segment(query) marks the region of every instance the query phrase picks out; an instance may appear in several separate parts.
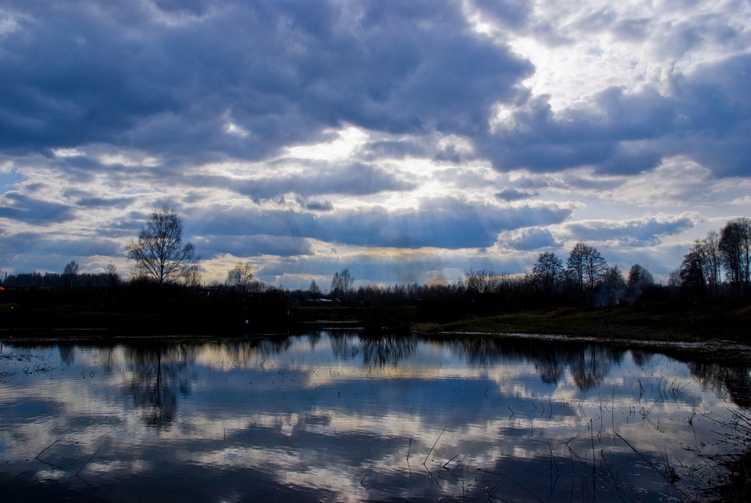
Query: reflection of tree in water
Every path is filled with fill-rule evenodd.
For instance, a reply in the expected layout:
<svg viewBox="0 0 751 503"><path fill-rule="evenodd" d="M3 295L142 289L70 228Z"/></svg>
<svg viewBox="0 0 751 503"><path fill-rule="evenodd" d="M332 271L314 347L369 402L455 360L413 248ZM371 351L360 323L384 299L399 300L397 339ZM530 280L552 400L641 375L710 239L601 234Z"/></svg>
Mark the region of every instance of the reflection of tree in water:
<svg viewBox="0 0 751 503"><path fill-rule="evenodd" d="M713 389L717 392L718 396L722 395L723 390L726 390L734 403L740 407L751 408L751 378L748 367L730 366L726 366L714 363L698 362L689 362L687 365L692 375L699 379L703 391Z"/></svg>
<svg viewBox="0 0 751 503"><path fill-rule="evenodd" d="M362 357L364 366L387 366L396 367L398 363L409 357L415 350L417 346L417 337L409 335L385 335L377 337L356 337L346 334L330 334L332 351L335 357L349 359Z"/></svg>
<svg viewBox="0 0 751 503"><path fill-rule="evenodd" d="M623 357L624 352L618 349L606 346L594 345L589 345L570 363L572 376L577 386L580 390L585 391L592 387L599 385L610 372L612 363L619 363Z"/></svg>
<svg viewBox="0 0 751 503"><path fill-rule="evenodd" d="M534 363L542 381L548 384L555 384L564 376L566 368L570 368L574 383L583 391L601 383L610 372L612 363L620 363L625 353L623 350L606 346L572 342L478 338L469 338L450 341L435 341L441 344L449 344L456 354L465 356L470 364L481 365L489 365L525 361Z"/></svg>
<svg viewBox="0 0 751 503"><path fill-rule="evenodd" d="M61 363L69 367L72 366L75 360L75 353L73 345L59 345L58 348L61 359Z"/></svg>
<svg viewBox="0 0 751 503"><path fill-rule="evenodd" d="M188 396L191 391L191 383L186 371L187 365L195 359L194 351L189 348L179 345L172 346L143 346L126 348L125 357L132 370L132 377L125 392L133 396L134 405L141 413L144 420L149 426L153 426L159 429L169 426L176 416L177 410L177 393Z"/></svg>
<svg viewBox="0 0 751 503"><path fill-rule="evenodd" d="M243 341L235 341L219 343L214 346L215 350L225 355L231 361L228 363L237 363L250 362L257 358L262 358L283 353L287 351L291 346L293 341L288 337L254 339Z"/></svg>
<svg viewBox="0 0 751 503"><path fill-rule="evenodd" d="M565 370L565 362L561 361L557 354L553 352L547 354L539 361L535 361L535 368L539 373L542 381L547 384L555 384L563 377Z"/></svg>
<svg viewBox="0 0 751 503"><path fill-rule="evenodd" d="M633 362L638 366L643 367L647 365L654 355L653 353L649 353L642 350L632 349L631 352Z"/></svg>

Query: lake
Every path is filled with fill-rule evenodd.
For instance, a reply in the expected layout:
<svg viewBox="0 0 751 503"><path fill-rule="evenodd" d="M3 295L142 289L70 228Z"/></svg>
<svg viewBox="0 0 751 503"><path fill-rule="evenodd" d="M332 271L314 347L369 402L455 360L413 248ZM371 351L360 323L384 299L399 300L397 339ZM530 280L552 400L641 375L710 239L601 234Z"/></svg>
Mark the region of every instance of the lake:
<svg viewBox="0 0 751 503"><path fill-rule="evenodd" d="M728 476L723 462L743 450L747 440L751 386L748 366L692 360L690 350L671 357L654 350L625 349L596 343L505 337L423 338L416 336L368 337L351 330L322 330L299 336L265 339L185 342L135 339L114 343L2 344L0 351L0 485L3 501L205 501L228 502L272 499L290 501L680 501L710 498L706 490Z"/></svg>

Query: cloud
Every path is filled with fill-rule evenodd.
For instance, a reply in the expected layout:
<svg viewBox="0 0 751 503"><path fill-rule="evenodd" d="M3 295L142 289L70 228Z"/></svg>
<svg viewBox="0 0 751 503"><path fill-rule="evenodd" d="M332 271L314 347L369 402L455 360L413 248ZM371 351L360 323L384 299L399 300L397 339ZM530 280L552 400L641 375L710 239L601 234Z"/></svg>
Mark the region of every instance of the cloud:
<svg viewBox="0 0 751 503"><path fill-rule="evenodd" d="M216 5L130 3L126 8L113 2L63 3L52 9L12 2L4 8L18 25L16 36L3 39L3 52L13 56L0 59L0 73L15 76L0 83L0 128L7 132L0 139L0 149L10 152L41 151L98 143L128 146L154 155L211 159L221 155L254 160L267 158L287 145L321 139L324 129L350 124L374 131L471 134L486 127L492 104L515 99L521 81L532 73L531 65L504 47L472 32L458 3L410 2L410 6L399 4L317 2L313 3L282 2L254 3L227 0Z"/></svg>
<svg viewBox="0 0 751 503"><path fill-rule="evenodd" d="M104 237L90 236L75 238L66 237L58 238L40 233L24 232L12 234L0 234L0 263L12 263L26 267L25 272L41 269L61 272L67 262L74 258L87 261L87 257L104 256L121 256L125 253L123 246L118 242Z"/></svg>
<svg viewBox="0 0 751 503"><path fill-rule="evenodd" d="M673 235L678 234L694 227L699 217L694 213L685 213L677 216L644 217L640 219L636 219L620 221L604 220L592 220L569 223L564 226L571 234L573 238L578 240L604 242L613 240L621 246L653 246L661 243L659 236Z"/></svg>
<svg viewBox="0 0 751 503"><path fill-rule="evenodd" d="M456 249L493 246L500 232L537 225L547 225L562 222L572 214L572 207L552 204L539 206L501 207L485 203L471 203L452 198L425 199L418 208L412 209L388 211L380 207L344 210L321 214L315 214L285 210L214 210L195 225L196 234L237 235L255 235L284 236L315 239L327 242L366 247L390 247L413 248L429 247Z"/></svg>
<svg viewBox="0 0 751 503"><path fill-rule="evenodd" d="M550 230L543 228L533 227L502 234L499 240L505 247L523 251L536 250L544 248L559 248L563 245L563 241L556 240Z"/></svg>
<svg viewBox="0 0 751 503"><path fill-rule="evenodd" d="M481 11L484 15L489 16L494 21L504 28L520 28L526 25L529 21L534 9L534 4L523 0L473 0L473 5Z"/></svg>
<svg viewBox="0 0 751 503"><path fill-rule="evenodd" d="M21 194L17 192L13 191L0 196L0 217L36 225L46 226L70 220L74 217L72 209L68 206L62 204L35 199Z"/></svg>
<svg viewBox="0 0 751 503"><path fill-rule="evenodd" d="M746 140L751 133L751 93L745 76L751 71L751 55L742 55L699 67L690 74L676 74L671 81L673 88L671 94L661 94L655 87L647 85L634 92L626 92L620 87L612 87L596 94L589 101L554 113L546 96L538 96L528 101L509 117L515 127L502 129L486 139L479 150L491 159L495 168L502 171L524 168L536 172L553 172L588 166L603 174L634 175L657 168L665 157L684 155L708 167L717 176L750 176L751 145Z"/></svg>
<svg viewBox="0 0 751 503"><path fill-rule="evenodd" d="M356 163L341 167L312 169L300 174L269 177L246 181L229 180L225 182L230 189L241 194L246 195L257 202L274 198L287 193L291 193L304 197L308 197L331 194L360 195L366 195L375 194L386 191L407 191L417 188L416 184L399 178L383 169L369 165Z"/></svg>
<svg viewBox="0 0 751 503"><path fill-rule="evenodd" d="M252 235L201 235L191 241L201 253L209 257L225 254L229 254L239 257L244 257L266 255L275 255L281 257L312 255L314 252L309 239L286 236L272 236L260 234Z"/></svg>
<svg viewBox="0 0 751 503"><path fill-rule="evenodd" d="M534 197L538 195L537 193L531 193L517 190L509 187L495 194L495 197L500 200L507 201L515 201L524 199L528 199Z"/></svg>
<svg viewBox="0 0 751 503"><path fill-rule="evenodd" d="M306 202L304 206L307 210L314 211L332 211L334 208L333 204L329 201L325 200L326 201L314 201Z"/></svg>

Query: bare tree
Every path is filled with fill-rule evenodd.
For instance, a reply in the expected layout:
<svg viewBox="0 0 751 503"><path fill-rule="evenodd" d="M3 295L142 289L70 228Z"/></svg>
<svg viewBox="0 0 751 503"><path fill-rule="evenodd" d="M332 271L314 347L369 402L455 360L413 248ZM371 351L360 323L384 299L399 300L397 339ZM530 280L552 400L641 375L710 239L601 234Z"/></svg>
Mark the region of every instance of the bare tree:
<svg viewBox="0 0 751 503"><path fill-rule="evenodd" d="M544 292L548 293L553 292L563 272L563 268L562 261L552 252L544 252L539 255L536 263L533 268L533 276L536 284L540 286Z"/></svg>
<svg viewBox="0 0 751 503"><path fill-rule="evenodd" d="M718 247L728 278L740 294L743 285L748 285L751 280L751 221L747 218L742 218L728 222L725 227L721 230Z"/></svg>
<svg viewBox="0 0 751 503"><path fill-rule="evenodd" d="M233 268L228 271L227 277L227 281L229 285L236 288L242 292L246 292L254 276L253 270L248 262L243 263L239 262Z"/></svg>
<svg viewBox="0 0 751 503"><path fill-rule="evenodd" d="M193 263L187 266L182 276L185 285L195 289L201 287L202 281L202 275L199 268L198 264Z"/></svg>
<svg viewBox="0 0 751 503"><path fill-rule="evenodd" d="M478 293L496 293L502 290L508 284L510 279L508 273L504 272L498 273L489 269L485 269L475 270L471 268L465 272L464 281L468 290Z"/></svg>
<svg viewBox="0 0 751 503"><path fill-rule="evenodd" d="M315 280L312 280L308 289L309 293L314 296L320 296L322 293L319 286L318 285Z"/></svg>
<svg viewBox="0 0 751 503"><path fill-rule="evenodd" d="M567 261L567 270L569 274L580 289L584 289L585 285L591 289L595 287L597 283L607 271L607 263L596 248L585 244L580 241L573 248Z"/></svg>
<svg viewBox="0 0 751 503"><path fill-rule="evenodd" d="M195 265L198 258L195 254L194 247L191 243L182 244L183 227L181 218L170 208L165 206L159 210L154 212L142 230L137 241L129 244L126 249L127 258L135 262L135 269L139 275L150 278L161 284L187 277L195 269Z"/></svg>
<svg viewBox="0 0 751 503"><path fill-rule="evenodd" d="M706 279L704 275L704 258L700 247L695 245L684 257L680 270L681 286L688 291L692 291L698 295L703 296L706 292Z"/></svg>
<svg viewBox="0 0 751 503"><path fill-rule="evenodd" d="M72 260L65 266L63 274L62 279L64 283L68 288L72 288L76 284L76 280L79 270L79 266L75 260Z"/></svg>
<svg viewBox="0 0 751 503"><path fill-rule="evenodd" d="M345 269L340 272L335 273L332 279L331 289L331 293L341 295L349 293L353 288L354 279L351 277L348 269Z"/></svg>
<svg viewBox="0 0 751 503"><path fill-rule="evenodd" d="M633 302L641 296L645 288L654 284L654 277L648 270L639 264L634 264L629 270L627 284L626 301Z"/></svg>
<svg viewBox="0 0 751 503"><path fill-rule="evenodd" d="M654 284L654 279L652 274L645 268L639 264L634 264L629 271L627 284L629 288L638 287L642 288Z"/></svg>
<svg viewBox="0 0 751 503"><path fill-rule="evenodd" d="M622 298L626 290L626 283L620 270L617 265L613 266L613 267L606 269L602 277L602 283L607 287L607 291L610 298L610 302L613 304L618 304L620 299Z"/></svg>
<svg viewBox="0 0 751 503"><path fill-rule="evenodd" d="M63 274L65 275L74 276L78 274L79 270L79 265L75 262L77 261L73 260L67 264L66 265Z"/></svg>
<svg viewBox="0 0 751 503"><path fill-rule="evenodd" d="M710 293L714 297L718 292L718 287L721 281L721 256L719 248L719 237L718 233L714 231L710 231L705 239L696 241L695 246L696 251L700 254L702 261L703 273L704 277L708 284Z"/></svg>
<svg viewBox="0 0 751 503"><path fill-rule="evenodd" d="M113 263L107 264L107 273L106 273L110 287L116 287L120 282L120 278L117 272L117 266Z"/></svg>

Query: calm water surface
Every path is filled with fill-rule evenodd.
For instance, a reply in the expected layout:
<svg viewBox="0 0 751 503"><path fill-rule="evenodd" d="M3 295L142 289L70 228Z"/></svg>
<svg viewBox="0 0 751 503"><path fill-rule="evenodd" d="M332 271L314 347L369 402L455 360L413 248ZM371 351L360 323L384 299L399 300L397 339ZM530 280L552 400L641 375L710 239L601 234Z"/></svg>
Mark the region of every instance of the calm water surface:
<svg viewBox="0 0 751 503"><path fill-rule="evenodd" d="M748 368L684 362L659 354L592 344L516 339L472 339L432 340L410 337L368 339L353 331L323 331L286 339L195 343L162 343L139 341L109 346L83 344L39 346L3 345L0 352L0 485L3 501L65 500L88 501L244 501L266 499L293 501L425 500L430 501L678 501L706 497L705 488L726 475L717 456L738 453L743 447L751 381Z"/></svg>

